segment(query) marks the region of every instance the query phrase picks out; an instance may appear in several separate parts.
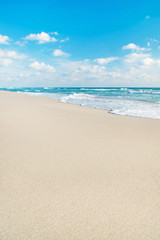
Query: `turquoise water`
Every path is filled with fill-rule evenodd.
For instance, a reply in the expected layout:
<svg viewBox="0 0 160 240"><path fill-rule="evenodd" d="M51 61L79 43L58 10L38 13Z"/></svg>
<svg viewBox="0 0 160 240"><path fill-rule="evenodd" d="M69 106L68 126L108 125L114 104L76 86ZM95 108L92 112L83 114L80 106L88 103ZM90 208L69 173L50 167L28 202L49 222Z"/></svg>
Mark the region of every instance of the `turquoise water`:
<svg viewBox="0 0 160 240"><path fill-rule="evenodd" d="M142 117L149 118L160 119L160 88L48 88L44 88L1 88L0 90L4 90L18 92L22 92L31 95L41 96L46 97L59 99L59 101L68 103L77 104L84 106L95 108L104 109L111 113L132 116Z"/></svg>

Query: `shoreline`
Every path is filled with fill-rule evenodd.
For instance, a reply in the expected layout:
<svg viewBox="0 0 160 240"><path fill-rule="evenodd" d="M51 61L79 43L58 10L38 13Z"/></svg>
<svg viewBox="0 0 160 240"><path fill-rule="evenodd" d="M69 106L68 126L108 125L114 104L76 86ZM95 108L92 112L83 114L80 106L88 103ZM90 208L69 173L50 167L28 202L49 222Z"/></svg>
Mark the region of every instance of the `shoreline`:
<svg viewBox="0 0 160 240"><path fill-rule="evenodd" d="M53 98L42 96L31 95L27 93L23 92L15 92L0 90L0 92L15 93L16 93L29 96L34 97L44 98L53 99L51 100L58 102L56 103L61 103L65 104L74 105L82 107L89 109L93 109L97 110L104 111L108 114L119 116L133 118L147 119L156 120L160 121L160 119L155 118L143 117L138 116L126 115L114 113L113 114L110 110L93 107L90 107L79 104L69 103L65 102L61 102L60 99L56 98Z"/></svg>
<svg viewBox="0 0 160 240"><path fill-rule="evenodd" d="M160 176L160 121L156 119L143 118L110 114L106 110L90 108L68 103L64 104L54 99L10 92L0 91L0 108L1 112L0 123L0 203L0 239L4 240L13 239L20 240L25 239L30 240L51 239L58 240L94 240L119 240L123 239L128 240L142 239L147 240L159 240L160 232L160 194L159 190Z"/></svg>

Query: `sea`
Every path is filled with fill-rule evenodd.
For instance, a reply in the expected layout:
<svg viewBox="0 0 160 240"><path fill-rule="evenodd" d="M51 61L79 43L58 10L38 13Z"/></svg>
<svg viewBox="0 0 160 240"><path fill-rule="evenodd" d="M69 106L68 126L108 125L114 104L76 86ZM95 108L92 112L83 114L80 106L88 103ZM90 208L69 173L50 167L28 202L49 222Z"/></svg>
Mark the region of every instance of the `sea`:
<svg viewBox="0 0 160 240"><path fill-rule="evenodd" d="M104 109L110 113L128 116L134 116L139 117L156 119L160 119L160 88L132 88L128 87L114 88L103 87L105 88L94 87L96 88L88 87L81 87L71 88L63 87L65 88L59 87L38 87L32 88L26 87L24 88L0 88L0 90L10 91L15 92L21 92L25 94L36 96L46 97L50 98L57 99L61 102L65 103L76 104L83 106L100 109Z"/></svg>

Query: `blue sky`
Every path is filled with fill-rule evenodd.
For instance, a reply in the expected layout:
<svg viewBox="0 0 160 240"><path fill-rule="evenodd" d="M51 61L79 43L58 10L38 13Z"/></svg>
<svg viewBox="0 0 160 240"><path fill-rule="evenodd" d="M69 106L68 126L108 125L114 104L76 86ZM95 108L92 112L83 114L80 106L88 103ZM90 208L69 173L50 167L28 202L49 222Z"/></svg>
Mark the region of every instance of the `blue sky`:
<svg viewBox="0 0 160 240"><path fill-rule="evenodd" d="M160 19L160 1L138 0L133 1L119 0L105 1L99 0L59 1L52 0L40 1L32 1L0 1L0 8L1 9L0 20L0 87L41 86L147 86L160 86Z"/></svg>

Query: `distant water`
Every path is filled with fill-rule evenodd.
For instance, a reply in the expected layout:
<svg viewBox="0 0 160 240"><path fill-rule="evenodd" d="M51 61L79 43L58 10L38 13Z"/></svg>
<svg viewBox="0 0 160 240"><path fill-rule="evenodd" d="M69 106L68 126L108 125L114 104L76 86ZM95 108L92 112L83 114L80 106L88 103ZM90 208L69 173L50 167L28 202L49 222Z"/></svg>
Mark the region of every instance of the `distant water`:
<svg viewBox="0 0 160 240"><path fill-rule="evenodd" d="M147 118L160 119L160 88L49 88L0 88L0 90L4 90L18 92L22 92L31 95L47 97L52 98L59 99L60 102L75 104L100 109L104 109L110 112L110 113L131 116L143 117Z"/></svg>

